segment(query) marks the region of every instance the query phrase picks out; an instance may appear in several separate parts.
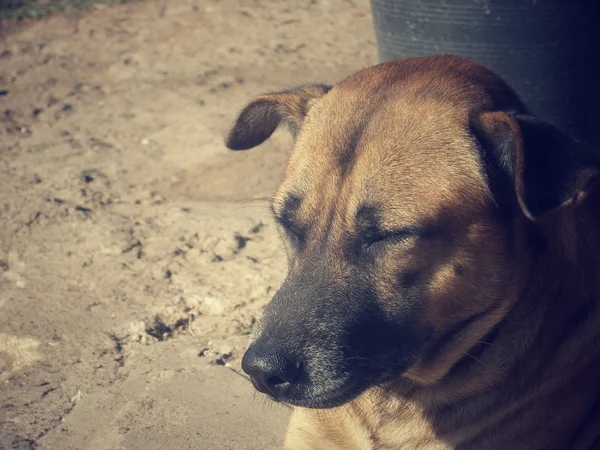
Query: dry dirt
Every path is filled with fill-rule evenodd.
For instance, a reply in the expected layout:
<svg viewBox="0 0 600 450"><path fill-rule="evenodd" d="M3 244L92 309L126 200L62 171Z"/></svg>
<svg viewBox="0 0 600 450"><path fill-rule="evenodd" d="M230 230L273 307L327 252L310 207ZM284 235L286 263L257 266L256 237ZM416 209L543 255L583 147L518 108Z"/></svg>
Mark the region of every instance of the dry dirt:
<svg viewBox="0 0 600 450"><path fill-rule="evenodd" d="M55 17L14 32L0 41L0 449L269 449L278 446L288 412L255 396L249 382L235 373L253 323L285 275L285 259L266 205L282 175L291 139L283 131L257 150L239 153L227 152L221 140L239 108L255 94L308 81L334 81L377 60L368 0L256 1L246 0L150 1L94 10L76 17Z"/></svg>

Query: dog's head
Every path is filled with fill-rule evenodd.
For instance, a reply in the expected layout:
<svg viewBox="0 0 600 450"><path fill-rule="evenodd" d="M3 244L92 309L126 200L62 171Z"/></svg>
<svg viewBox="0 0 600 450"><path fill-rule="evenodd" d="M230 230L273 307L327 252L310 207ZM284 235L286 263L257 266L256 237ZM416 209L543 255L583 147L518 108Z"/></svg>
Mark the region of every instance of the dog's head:
<svg viewBox="0 0 600 450"><path fill-rule="evenodd" d="M290 261L287 279L268 305L254 339L242 362L257 389L279 400L306 407L332 407L353 399L367 388L404 376L424 385L438 382L467 352L502 320L517 298L524 254L519 228L562 208L582 203L598 171L596 156L566 135L532 117L509 86L486 68L456 57L442 56L399 60L362 70L335 86L312 85L258 97L243 110L225 141L231 150L251 149L266 140L281 122L288 124L296 138L284 179L271 204Z"/></svg>

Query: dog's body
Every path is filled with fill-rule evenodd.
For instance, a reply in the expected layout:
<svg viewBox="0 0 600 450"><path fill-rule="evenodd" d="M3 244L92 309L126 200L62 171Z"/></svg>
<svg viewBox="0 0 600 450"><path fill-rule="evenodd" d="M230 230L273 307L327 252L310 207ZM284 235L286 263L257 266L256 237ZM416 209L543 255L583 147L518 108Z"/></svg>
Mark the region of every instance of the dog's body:
<svg viewBox="0 0 600 450"><path fill-rule="evenodd" d="M600 154L531 116L513 91L493 73L476 64L450 55L393 61L358 72L334 87L318 85L262 96L243 109L226 142L233 149L251 148L266 140L282 120L297 134L286 175L272 205L281 230L291 266L287 280L268 307L242 364L257 388L278 400L295 405L284 449L456 449L591 450L600 448L600 193L592 188L600 170Z"/></svg>

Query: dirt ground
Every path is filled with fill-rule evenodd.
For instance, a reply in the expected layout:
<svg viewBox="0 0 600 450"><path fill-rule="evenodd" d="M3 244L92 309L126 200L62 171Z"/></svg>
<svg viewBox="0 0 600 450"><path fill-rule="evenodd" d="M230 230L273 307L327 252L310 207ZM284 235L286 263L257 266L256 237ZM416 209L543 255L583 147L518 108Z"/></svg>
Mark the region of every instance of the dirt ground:
<svg viewBox="0 0 600 450"><path fill-rule="evenodd" d="M97 9L75 17L53 17L9 34L0 43L0 449L275 449L285 427L287 410L256 396L248 381L235 373L255 319L285 276L285 259L267 208L268 198L281 179L291 139L282 131L254 152L228 152L221 142L238 109L255 94L308 81L334 81L377 60L368 0L267 0L162 0Z"/></svg>

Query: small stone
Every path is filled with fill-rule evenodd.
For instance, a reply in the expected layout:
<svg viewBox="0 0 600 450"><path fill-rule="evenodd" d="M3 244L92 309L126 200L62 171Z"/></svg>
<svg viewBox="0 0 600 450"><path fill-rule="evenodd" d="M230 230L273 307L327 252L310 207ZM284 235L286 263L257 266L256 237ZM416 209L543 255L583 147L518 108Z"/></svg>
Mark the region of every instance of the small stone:
<svg viewBox="0 0 600 450"><path fill-rule="evenodd" d="M162 195L158 193L154 193L152 196L152 198L153 202L158 203L162 203L166 200L165 199Z"/></svg>
<svg viewBox="0 0 600 450"><path fill-rule="evenodd" d="M99 201L100 201L100 204L105 205L111 204L112 203L112 199L109 194L107 194L103 193Z"/></svg>
<svg viewBox="0 0 600 450"><path fill-rule="evenodd" d="M75 396L74 396L70 399L71 403L76 404L81 400L83 396L81 392L81 390L78 390Z"/></svg>
<svg viewBox="0 0 600 450"><path fill-rule="evenodd" d="M233 352L233 348L231 346L227 345L223 345L219 348L219 352L222 357L226 359L227 358L231 356Z"/></svg>

